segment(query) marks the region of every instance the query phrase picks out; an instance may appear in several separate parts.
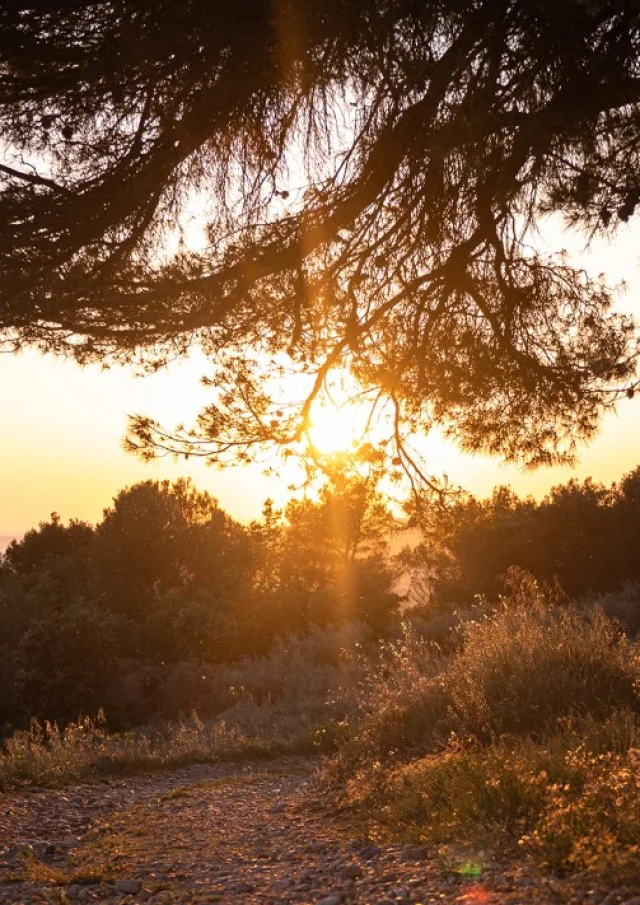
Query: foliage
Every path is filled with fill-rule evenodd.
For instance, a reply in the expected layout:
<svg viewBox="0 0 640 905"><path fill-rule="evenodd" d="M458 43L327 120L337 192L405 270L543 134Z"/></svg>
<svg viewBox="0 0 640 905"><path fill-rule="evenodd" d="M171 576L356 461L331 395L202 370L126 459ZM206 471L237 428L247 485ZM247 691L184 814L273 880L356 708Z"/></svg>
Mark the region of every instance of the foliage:
<svg viewBox="0 0 640 905"><path fill-rule="evenodd" d="M521 600L512 600L495 615L463 624L460 649L446 656L411 632L397 643L384 645L381 661L370 667L357 702L360 715L353 723L351 734L332 769L346 775L358 764L409 758L439 751L446 746L452 735L484 745L505 735L539 738L553 732L559 721L586 714L605 721L615 709L626 708L640 714L640 655L637 647L617 631L615 625L600 613L592 615L547 605L535 584L529 580L521 589Z"/></svg>
<svg viewBox="0 0 640 905"><path fill-rule="evenodd" d="M217 501L205 492L198 491L189 480L180 479L176 483L145 481L120 492L96 529L96 540L90 558L91 566L100 577L105 605L112 610L140 620L145 618L153 600L169 591L190 592L196 586L216 585L216 594L224 601L236 599L243 591L250 573L251 547L247 544L244 530L218 507Z"/></svg>
<svg viewBox="0 0 640 905"><path fill-rule="evenodd" d="M237 650L238 646L236 622L239 616L228 602L217 598L218 588L208 594L203 590L198 590L191 596L185 596L173 591L158 598L151 608L144 625L145 645L148 654L157 662L166 663L191 660L213 662L226 659L231 651Z"/></svg>
<svg viewBox="0 0 640 905"><path fill-rule="evenodd" d="M58 785L111 773L164 768L191 762L270 756L285 753L311 753L326 748L336 722L344 716L344 706L338 695L340 688L354 684L361 676L361 666L344 655L344 650L361 650L372 642L372 632L365 625L351 625L317 631L305 637L291 636L282 638L264 658L245 657L233 663L211 665L176 663L164 677L164 712L149 723L149 700L143 702L140 721L148 724L138 730L115 733L108 731L105 713L99 710L97 719L85 718L65 725L32 719L28 729L18 730L6 739L0 753L0 789L23 783ZM133 714L132 689L116 685L112 710L125 705ZM203 720L187 708L200 705L216 718ZM143 678L130 669L125 679Z"/></svg>
<svg viewBox="0 0 640 905"><path fill-rule="evenodd" d="M334 371L348 370L373 413L389 412L391 424L380 446L416 475L420 469L405 442L407 433L439 423L464 446L535 464L571 458L577 439L594 437L600 413L633 387L636 341L630 320L611 311L609 289L561 259L531 250L533 225L542 212L558 212L588 232L612 235L633 216L638 202L638 55L640 20L636 3L529 0L447 0L431 4L392 0L329 0L320 4L247 0L215 9L205 0L183 3L120 0L88 4L12 5L0 13L4 66L0 80L0 123L7 151L1 179L0 305L3 336L10 349L28 343L85 360L141 357L154 368L199 342L210 357L212 400L193 428L168 431L142 415L133 421L129 445L145 456L172 449L228 462L243 461L258 447L291 447L305 438L313 402L332 390ZM189 244L185 210L195 201L201 212L201 241Z"/></svg>
<svg viewBox="0 0 640 905"><path fill-rule="evenodd" d="M445 655L412 632L384 647L379 662L371 662L360 684L346 694L351 704L335 755L322 766L321 789L355 810L370 831L379 836L466 846L468 851L519 844L551 870L577 870L597 876L626 880L638 878L640 775L640 650L602 614L549 604L531 577L520 575L512 597L498 613L462 624L459 649Z"/></svg>
<svg viewBox="0 0 640 905"><path fill-rule="evenodd" d="M383 634L396 617L401 597L393 588L397 573L388 556L388 539L396 524L383 496L370 478L357 475L346 476L336 470L320 490L317 498L291 499L283 514L275 512L270 504L266 506L264 524L254 527L259 559L257 604L260 608L254 617L262 626L261 635L269 637L314 626L337 625L346 621L364 621Z"/></svg>
<svg viewBox="0 0 640 905"><path fill-rule="evenodd" d="M291 753L308 753L309 742L306 737L283 738L267 732L259 736L246 735L223 723L204 724L194 712L190 719L154 732L135 732L113 736L105 731L103 716L99 716L95 721L87 718L60 728L55 724L33 721L29 730L18 731L4 743L4 750L0 751L0 790L26 783L47 786L64 785L74 781L84 781L103 775L172 768L183 764L268 757Z"/></svg>
<svg viewBox="0 0 640 905"><path fill-rule="evenodd" d="M24 711L33 716L69 721L96 711L106 703L110 681L114 675L116 652L116 626L113 618L91 606L83 607L76 605L31 626L22 638L16 654L16 682Z"/></svg>
<svg viewBox="0 0 640 905"><path fill-rule="evenodd" d="M534 599L529 601L530 608L508 606L505 611L481 624L466 624L463 649L451 664L449 676L454 711L459 721L458 731L485 740L505 734L539 735L551 730L558 719L574 713L588 713L603 719L617 706L640 709L639 687L640 663L638 652L602 614L589 616L569 609L555 610Z"/></svg>
<svg viewBox="0 0 640 905"><path fill-rule="evenodd" d="M628 632L633 636L640 637L640 583L628 581L624 583L622 587L616 591L592 595L584 599L584 605L592 606L602 610L606 615L614 619Z"/></svg>
<svg viewBox="0 0 640 905"><path fill-rule="evenodd" d="M541 861L547 870L579 870L603 879L630 880L638 876L640 778L636 746L640 738L638 720L621 710L600 731L598 739L589 736L595 725L589 722L555 732L537 743L525 738L508 738L484 748L463 746L456 740L443 752L414 761L363 781L362 774L348 782L347 793L351 802L365 807L379 830L397 837L426 840L443 845L464 841L469 850L517 842ZM624 748L616 748L617 734L627 734Z"/></svg>
<svg viewBox="0 0 640 905"><path fill-rule="evenodd" d="M379 636L392 629L400 597L393 589L396 573L388 557L386 534L394 522L380 495L367 479L342 476L335 485L325 487L319 499L292 502L283 516L266 507L264 522L245 528L225 514L210 495L197 491L190 482L144 482L120 492L95 529L72 521L67 527L54 518L11 545L0 565L0 649L3 686L0 721L4 731L27 724L31 716L64 722L105 707L111 729L121 729L158 719L176 719L195 708L208 717L234 704L227 689L235 682L221 670L222 665L242 661L259 670L257 655L270 656L282 639L323 629L339 631L344 624L362 622ZM330 688L332 670L323 669L316 680ZM311 663L308 681L316 687Z"/></svg>
<svg viewBox="0 0 640 905"><path fill-rule="evenodd" d="M39 529L31 529L18 541L12 541L4 553L4 563L14 572L20 575L28 575L34 571L61 559L71 559L73 555L86 549L93 537L93 528L86 523L72 519L66 527L60 520L56 513L52 513L50 522L41 524Z"/></svg>
<svg viewBox="0 0 640 905"><path fill-rule="evenodd" d="M406 564L416 575L417 602L429 613L471 600L477 594L495 600L504 590L502 578L511 566L521 567L548 584L558 583L570 598L616 591L625 582L637 582L640 578L637 554L637 528L640 512L637 489L640 469L636 469L608 488L587 479L581 484L574 480L554 488L539 502L518 498L508 487L497 488L489 499L480 501L470 496L456 501L446 508L425 507L422 511L425 539L421 547L405 555ZM629 628L633 631L639 624L640 610L629 592L624 617Z"/></svg>
<svg viewBox="0 0 640 905"><path fill-rule="evenodd" d="M574 780L571 784L557 783L551 786L540 821L530 835L523 840L541 854L547 866L553 869L568 868L596 873L603 877L639 877L638 856L640 852L640 749L634 748L624 755L611 753L595 754L582 745L567 754L567 767ZM575 783L576 774L580 781Z"/></svg>

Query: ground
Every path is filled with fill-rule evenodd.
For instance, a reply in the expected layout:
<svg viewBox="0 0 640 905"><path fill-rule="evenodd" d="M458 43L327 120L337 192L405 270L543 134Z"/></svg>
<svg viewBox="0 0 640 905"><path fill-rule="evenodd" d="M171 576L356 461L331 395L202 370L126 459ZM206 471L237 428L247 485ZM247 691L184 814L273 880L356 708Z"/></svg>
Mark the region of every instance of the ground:
<svg viewBox="0 0 640 905"><path fill-rule="evenodd" d="M360 826L324 806L314 791L313 776L317 761L288 757L275 762L192 766L166 773L113 779L61 789L32 788L0 795L0 903L108 903L164 905L183 903L305 903L329 905L456 902L466 905L545 905L555 903L610 905L621 902L640 905L640 890L595 884L584 877L562 878L546 876L529 863L498 860L479 852L473 861L416 845L371 842Z"/></svg>

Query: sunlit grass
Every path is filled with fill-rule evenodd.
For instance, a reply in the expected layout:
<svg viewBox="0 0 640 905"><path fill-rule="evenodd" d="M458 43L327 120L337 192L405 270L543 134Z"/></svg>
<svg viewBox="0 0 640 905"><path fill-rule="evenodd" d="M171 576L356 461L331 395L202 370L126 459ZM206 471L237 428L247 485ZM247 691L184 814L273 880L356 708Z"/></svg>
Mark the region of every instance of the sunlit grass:
<svg viewBox="0 0 640 905"><path fill-rule="evenodd" d="M457 650L445 656L412 633L386 649L355 697L353 716L337 754L322 768L322 788L367 820L374 835L414 842L528 852L550 870L575 870L625 879L640 874L640 649L603 615L548 605L537 585L525 582L518 595L493 617L467 623L459 632ZM458 862L471 877L481 862L471 855Z"/></svg>
<svg viewBox="0 0 640 905"><path fill-rule="evenodd" d="M267 731L256 734L245 733L223 721L204 723L194 713L190 720L155 730L139 730L126 733L109 734L102 720L85 719L64 727L33 721L29 730L16 732L6 743L0 755L0 790L26 784L53 787L106 775L164 770L191 763L209 763L278 757L287 754L315 754L314 736L307 730L287 736Z"/></svg>
<svg viewBox="0 0 640 905"><path fill-rule="evenodd" d="M350 783L351 793L359 798L379 836L443 845L460 844L491 849L518 849L535 855L547 869L578 870L621 879L637 876L640 868L640 775L636 748L620 751L597 751L608 731L601 725L598 738L589 736L594 724L572 731L561 731L537 742L530 739L506 738L490 746L465 749L459 746L388 770L383 781L372 785L360 780ZM456 861L455 872L472 877L481 875L482 863L475 858ZM614 737L629 720L629 714L622 712L608 723L609 744L614 745ZM640 741L640 733L636 728L636 741Z"/></svg>

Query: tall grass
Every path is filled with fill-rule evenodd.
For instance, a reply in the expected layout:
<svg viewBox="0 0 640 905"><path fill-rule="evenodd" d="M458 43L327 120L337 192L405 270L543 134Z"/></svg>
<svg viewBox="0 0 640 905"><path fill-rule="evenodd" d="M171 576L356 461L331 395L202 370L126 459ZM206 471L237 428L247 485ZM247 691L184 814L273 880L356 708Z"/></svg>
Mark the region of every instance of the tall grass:
<svg viewBox="0 0 640 905"><path fill-rule="evenodd" d="M126 733L109 733L103 714L97 719L83 718L64 727L33 721L28 730L14 732L0 751L0 790L21 783L57 785L102 774L167 768L186 763L274 756L285 753L317 753L333 741L332 724L346 712L340 689L357 683L363 670L355 658L342 655L345 650L361 649L371 641L371 631L359 623L335 629L323 629L303 638L283 638L268 655L219 666L210 680L210 694L225 709L214 719L203 721L196 715L171 723L165 722Z"/></svg>
<svg viewBox="0 0 640 905"><path fill-rule="evenodd" d="M602 611L549 604L533 580L526 579L498 611L477 621L461 623L458 649L445 656L410 632L397 644L387 646L360 688L343 746L325 766L321 781L388 831L400 836L441 841L479 836L518 840L550 866L629 875L640 866L640 649Z"/></svg>
<svg viewBox="0 0 640 905"><path fill-rule="evenodd" d="M612 877L624 878L636 875L639 869L640 833L640 773L637 748L628 747L629 743L640 744L640 725L634 715L621 710L600 727L593 723L575 724L542 740L506 737L488 746L465 747L454 741L445 751L396 766L385 773L384 782L366 783L359 777L347 781L350 798L373 815L379 830L409 839L447 843L465 840L486 849L487 844L516 843L539 857L545 866L554 870L577 869Z"/></svg>
<svg viewBox="0 0 640 905"><path fill-rule="evenodd" d="M111 735L106 729L103 718L93 720L89 718L62 727L46 722L42 724L34 720L28 730L17 732L5 742L4 749L0 754L0 790L24 784L56 786L106 775L157 770L188 764L264 758L287 754L310 753L313 749L313 739L309 733L300 733L289 737L273 732L256 735L246 734L222 721L202 722L194 713L190 719L163 727Z"/></svg>
<svg viewBox="0 0 640 905"><path fill-rule="evenodd" d="M498 612L477 622L466 622L460 626L461 643L458 651L445 656L409 631L396 645L385 645L381 659L369 667L354 709L358 714L341 755L350 770L350 764L392 758L407 759L444 749L452 736L485 744L506 734L539 738L555 730L560 720L587 714L596 719L605 719L617 708L640 713L640 648L619 631L616 625L598 610L586 613L570 607L559 609L534 596L527 605L511 600Z"/></svg>

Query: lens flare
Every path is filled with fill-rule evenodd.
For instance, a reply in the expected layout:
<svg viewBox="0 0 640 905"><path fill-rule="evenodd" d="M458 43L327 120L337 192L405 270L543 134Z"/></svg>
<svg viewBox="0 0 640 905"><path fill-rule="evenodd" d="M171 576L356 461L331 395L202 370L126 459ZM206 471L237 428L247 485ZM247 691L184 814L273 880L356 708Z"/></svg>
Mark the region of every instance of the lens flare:
<svg viewBox="0 0 640 905"><path fill-rule="evenodd" d="M360 442L359 427L354 411L346 407L339 407L328 405L322 405L315 408L312 413L308 433L309 440L315 450L324 455L330 455L350 451Z"/></svg>

